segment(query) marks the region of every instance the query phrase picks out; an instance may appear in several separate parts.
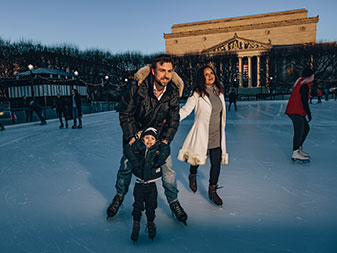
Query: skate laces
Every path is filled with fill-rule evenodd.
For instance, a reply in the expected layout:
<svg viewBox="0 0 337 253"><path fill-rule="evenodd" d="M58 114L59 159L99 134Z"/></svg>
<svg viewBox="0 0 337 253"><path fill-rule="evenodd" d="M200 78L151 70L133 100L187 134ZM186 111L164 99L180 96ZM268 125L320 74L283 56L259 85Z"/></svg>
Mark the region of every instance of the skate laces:
<svg viewBox="0 0 337 253"><path fill-rule="evenodd" d="M180 216L184 215L182 208L180 205L181 204L177 201L176 201L172 203L171 202L171 207L172 211L176 214L176 216L180 217Z"/></svg>
<svg viewBox="0 0 337 253"><path fill-rule="evenodd" d="M145 229L145 233L148 233L153 231L156 227L155 223L153 222L148 222Z"/></svg>
<svg viewBox="0 0 337 253"><path fill-rule="evenodd" d="M123 207L123 202L122 204L123 198L124 197L117 195L116 195L113 200L112 202L111 209L116 210L120 208L121 207Z"/></svg>

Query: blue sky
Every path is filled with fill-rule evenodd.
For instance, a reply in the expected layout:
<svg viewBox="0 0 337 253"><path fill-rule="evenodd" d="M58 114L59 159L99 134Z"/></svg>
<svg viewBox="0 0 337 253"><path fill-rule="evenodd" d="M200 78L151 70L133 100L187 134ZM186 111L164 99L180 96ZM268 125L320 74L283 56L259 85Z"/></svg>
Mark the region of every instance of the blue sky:
<svg viewBox="0 0 337 253"><path fill-rule="evenodd" d="M0 13L1 17L0 28L0 37L7 40L16 41L23 39L31 40L47 45L69 44L77 46L82 50L96 48L110 51L114 53L129 51L137 51L148 54L149 53L165 52L165 42L162 33L171 33L171 25L183 23L241 16L288 10L306 8L310 17L319 15L320 19L317 26L317 41L337 41L337 12L337 0L284 0L280 1L264 0L238 0L234 1L218 0L203 1L199 0L179 0L165 1L143 0L123 0L119 1L109 0L67 0L28 0L0 0Z"/></svg>

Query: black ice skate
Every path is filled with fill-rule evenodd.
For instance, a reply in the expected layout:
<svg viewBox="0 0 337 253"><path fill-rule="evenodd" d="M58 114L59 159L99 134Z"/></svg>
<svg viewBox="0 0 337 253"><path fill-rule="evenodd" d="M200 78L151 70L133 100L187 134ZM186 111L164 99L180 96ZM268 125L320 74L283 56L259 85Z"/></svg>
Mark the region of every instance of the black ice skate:
<svg viewBox="0 0 337 253"><path fill-rule="evenodd" d="M134 243L138 240L140 228L140 221L134 221L133 226L131 237L131 239Z"/></svg>
<svg viewBox="0 0 337 253"><path fill-rule="evenodd" d="M181 222L186 226L188 226L187 225L186 221L188 217L186 213L182 207L181 206L178 200L174 201L175 202L170 203L170 206L171 210L177 219L177 220Z"/></svg>
<svg viewBox="0 0 337 253"><path fill-rule="evenodd" d="M150 239L154 240L154 238L156 235L156 226L154 222L149 222L147 223L146 232L147 232Z"/></svg>
<svg viewBox="0 0 337 253"><path fill-rule="evenodd" d="M116 194L111 203L109 206L106 211L107 213L107 219L108 219L116 215L119 209L122 204L124 196L123 194Z"/></svg>

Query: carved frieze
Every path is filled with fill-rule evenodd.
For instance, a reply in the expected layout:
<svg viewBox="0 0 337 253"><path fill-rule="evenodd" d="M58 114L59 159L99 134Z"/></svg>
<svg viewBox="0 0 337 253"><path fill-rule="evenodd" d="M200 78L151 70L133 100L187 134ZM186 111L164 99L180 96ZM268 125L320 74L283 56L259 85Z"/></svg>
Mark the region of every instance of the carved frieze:
<svg viewBox="0 0 337 253"><path fill-rule="evenodd" d="M250 50L257 50L261 49L262 50L266 50L272 48L272 45L256 41L246 39L238 37L235 33L234 37L222 43L210 48L203 51L203 53L213 53L228 52L232 52Z"/></svg>

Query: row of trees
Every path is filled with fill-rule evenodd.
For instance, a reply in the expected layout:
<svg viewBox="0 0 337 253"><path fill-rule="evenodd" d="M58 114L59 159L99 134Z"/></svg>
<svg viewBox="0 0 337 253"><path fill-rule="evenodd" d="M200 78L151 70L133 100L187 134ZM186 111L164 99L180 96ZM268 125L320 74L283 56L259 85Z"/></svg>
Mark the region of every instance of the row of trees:
<svg viewBox="0 0 337 253"><path fill-rule="evenodd" d="M70 45L46 46L30 41L12 42L0 39L0 78L11 78L14 74L28 70L27 67L30 63L36 68L40 67L45 68L53 68L72 73L78 71L81 79L92 85L91 89L101 89L102 96L106 91L102 87L93 85L102 83L102 76L108 75L110 84L119 85L124 83L125 78L131 78L136 70L145 65L150 63L151 59L157 55L147 55L137 52L129 52L113 54L108 51L98 50L99 49L81 51L75 46ZM275 47L261 57L261 80L262 85L272 85L285 88L290 89L293 83L300 74L303 67L309 66L314 69L316 77L319 83L327 85L336 85L337 75L337 48L336 43L323 43L319 44L315 44L286 47ZM198 67L205 64L211 64L215 69L226 89L239 84L235 82L238 73L237 62L237 58L235 54L202 55L190 55L174 56L176 72L182 77L185 83L185 95L187 95L193 84L193 78ZM273 82L263 81L268 78L268 75L273 77ZM115 86L110 86L117 92L121 92L121 89ZM269 72L268 74L265 66L269 61Z"/></svg>

